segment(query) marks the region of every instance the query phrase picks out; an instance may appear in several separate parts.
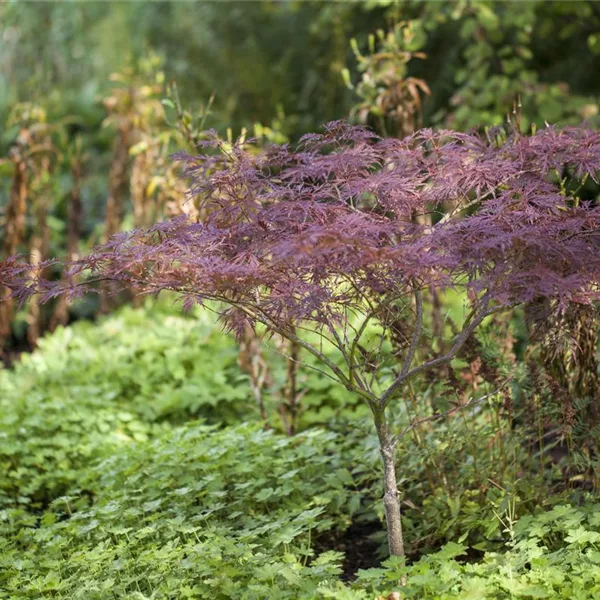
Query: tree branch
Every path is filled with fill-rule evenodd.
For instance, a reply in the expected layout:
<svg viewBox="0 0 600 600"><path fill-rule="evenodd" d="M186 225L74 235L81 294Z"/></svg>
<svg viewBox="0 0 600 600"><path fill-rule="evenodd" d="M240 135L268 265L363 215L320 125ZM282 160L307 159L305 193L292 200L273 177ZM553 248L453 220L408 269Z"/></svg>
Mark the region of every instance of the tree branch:
<svg viewBox="0 0 600 600"><path fill-rule="evenodd" d="M422 296L420 290L416 289L414 293L416 306L416 322L412 340L406 355L400 374L401 376L406 374L409 370L415 355L422 332L423 324L423 311Z"/></svg>
<svg viewBox="0 0 600 600"><path fill-rule="evenodd" d="M513 306L504 306L493 309L487 309L488 299L484 299L483 307L480 313L467 319L467 323L448 352L441 356L423 363L404 373L401 372L380 398L379 402L382 407L385 408L396 391L402 386L405 381L422 372L432 368L438 366L451 362L473 332L486 317L494 313L509 309Z"/></svg>
<svg viewBox="0 0 600 600"><path fill-rule="evenodd" d="M287 339L296 343L317 358L331 370L342 384L349 390L360 396L369 403L373 403L377 401L376 396L369 391L356 386L343 372L336 364L323 353L313 346L300 338L286 329L281 327L276 323L257 306L253 306L249 308L239 303L230 300L226 300L227 303L242 310L251 317L262 323L276 333ZM256 315L257 311L261 316Z"/></svg>

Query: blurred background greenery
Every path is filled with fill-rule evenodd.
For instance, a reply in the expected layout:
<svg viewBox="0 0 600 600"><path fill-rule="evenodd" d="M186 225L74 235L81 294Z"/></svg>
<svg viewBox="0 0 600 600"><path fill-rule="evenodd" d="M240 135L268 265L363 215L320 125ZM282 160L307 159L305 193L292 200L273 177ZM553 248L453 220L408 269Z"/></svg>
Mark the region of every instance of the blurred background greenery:
<svg viewBox="0 0 600 600"><path fill-rule="evenodd" d="M473 2L457 0L440 3L383 0L360 2L310 2L268 0L252 2L121 2L41 3L5 2L0 6L2 27L0 113L4 123L15 104L24 101L42 104L50 119L77 114L83 132L93 132L105 116L100 99L111 92L110 74L138 65L140 59L156 53L167 78L177 80L186 103L199 103L216 94L210 125L237 129L260 122L266 125L276 121L290 138L319 127L325 121L345 116L356 102L356 95L345 86L341 71L346 67L356 82L358 67L350 43L354 37L361 52L368 52L368 37L380 29L391 31L398 22L412 21L413 33L410 40L399 40L404 50L425 52L428 58L410 63L409 73L426 81L432 92L424 107L423 124L446 124L461 128L498 122L510 107L516 94L521 93L527 118L537 121L561 121L592 117L600 83L593 78L600 51L600 9L596 2L570 1Z"/></svg>

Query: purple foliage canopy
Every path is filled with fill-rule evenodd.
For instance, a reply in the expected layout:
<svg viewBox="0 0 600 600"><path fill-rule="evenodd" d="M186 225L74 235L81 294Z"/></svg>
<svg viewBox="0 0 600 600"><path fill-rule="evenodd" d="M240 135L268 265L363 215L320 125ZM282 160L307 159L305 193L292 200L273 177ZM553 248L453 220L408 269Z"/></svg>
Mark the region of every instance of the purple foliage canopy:
<svg viewBox="0 0 600 600"><path fill-rule="evenodd" d="M579 201L572 192L575 181L590 178L596 183L600 160L600 133L580 128L547 128L529 136L515 134L500 142L500 137L444 131L422 130L403 140L381 139L365 129L336 121L325 126L324 133L304 136L295 150L278 145L261 154L250 153L242 142L229 146L215 138L207 143L203 156L180 156L192 181L190 193L199 199L205 217L198 223L181 218L161 223L148 230L136 230L118 235L69 267L71 277L90 269L94 276L152 293L173 289L185 295L187 305L210 299L225 300L232 307L227 314L229 325L239 332L248 319L284 327L301 320L317 326L336 322L349 310L390 297L399 297L430 286L466 288L473 303L484 298L487 304L510 305L545 297L586 302L597 297L600 280L600 208L597 203ZM41 285L48 297L59 292L54 285ZM72 294L81 288L73 284Z"/></svg>

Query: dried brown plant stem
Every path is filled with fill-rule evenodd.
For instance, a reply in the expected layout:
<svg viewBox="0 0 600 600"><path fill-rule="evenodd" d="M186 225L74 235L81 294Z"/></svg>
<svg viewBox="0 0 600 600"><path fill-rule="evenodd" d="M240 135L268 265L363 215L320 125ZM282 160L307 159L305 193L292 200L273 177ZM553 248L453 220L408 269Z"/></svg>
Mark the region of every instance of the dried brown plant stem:
<svg viewBox="0 0 600 600"><path fill-rule="evenodd" d="M2 249L4 257L14 256L19 251L19 247L23 240L25 232L27 205L28 181L25 160L19 151L14 149L11 158L14 170L9 200L5 213L4 222L4 235ZM11 325L14 309L14 301L10 294L9 290L5 288L1 291L0 314L0 339L4 339L11 334Z"/></svg>
<svg viewBox="0 0 600 600"><path fill-rule="evenodd" d="M263 391L270 379L269 368L267 363L263 356L259 336L248 324L240 341L240 349L238 357L238 362L242 370L248 374L250 380L250 384L259 412L261 419L267 429L268 427L268 415L264 405Z"/></svg>
<svg viewBox="0 0 600 600"><path fill-rule="evenodd" d="M114 142L109 174L108 191L106 206L105 225L103 237L105 241L120 231L124 215L125 203L129 182L128 176L129 170L129 153L132 143L132 128L128 119L124 119L119 127L118 134ZM101 311L106 312L111 308L110 293L110 284L107 284L101 298Z"/></svg>
<svg viewBox="0 0 600 600"><path fill-rule="evenodd" d="M83 207L81 197L81 190L83 159L78 151L72 158L70 162L72 181L72 185L68 201L67 216L67 254L70 261L75 261L78 256L78 247L81 235L83 219ZM61 295L58 299L54 312L50 320L49 327L49 331L53 331L60 325L66 325L68 321L68 312L70 301L66 295Z"/></svg>
<svg viewBox="0 0 600 600"><path fill-rule="evenodd" d="M293 341L288 341L288 352L286 374L286 383L284 393L287 416L283 423L287 423L286 429L289 435L296 434L298 413L299 405L298 407L299 396L297 386L297 377L299 365L300 349L299 345Z"/></svg>
<svg viewBox="0 0 600 600"><path fill-rule="evenodd" d="M47 220L50 190L50 178L53 166L50 155L46 153L40 157L39 163L31 162L32 175L35 184L32 193L33 231L29 241L29 251L30 261L33 267L32 277L39 275L37 266L48 257L49 238L50 234ZM42 331L42 313L40 300L38 296L30 303L27 318L27 338L30 346L35 347ZM44 143L47 150L52 150L51 139L46 139Z"/></svg>

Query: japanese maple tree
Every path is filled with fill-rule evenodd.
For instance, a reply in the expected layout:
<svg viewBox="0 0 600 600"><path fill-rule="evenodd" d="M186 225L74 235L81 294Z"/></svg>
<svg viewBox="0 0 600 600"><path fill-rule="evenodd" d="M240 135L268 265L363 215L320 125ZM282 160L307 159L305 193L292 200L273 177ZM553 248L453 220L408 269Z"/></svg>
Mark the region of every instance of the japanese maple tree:
<svg viewBox="0 0 600 600"><path fill-rule="evenodd" d="M596 182L600 161L600 133L582 128L547 128L529 136L491 131L484 135L422 130L402 140L381 139L366 129L336 122L326 125L323 133L304 136L296 149L278 145L259 155L246 151L243 141L230 146L213 137L200 156L181 156L191 181L190 194L200 199L203 217L200 223L181 218L116 236L85 258L70 265L69 273L75 283L83 273L153 293L168 289L182 294L186 305L217 300L229 328L236 332L262 324L268 332L290 339L320 360L323 370L369 405L378 435L383 465L384 502L390 553L404 555L400 505L396 480L395 449L400 433L389 424L388 409L411 378L452 361L475 329L491 314L525 303L550 298L559 309L571 302L588 303L598 297L600 278L600 208L595 201L582 201L576 196L587 177ZM424 316L423 298L431 289L461 289L470 306L461 328L436 354ZM398 315L409 316L405 342L396 345L394 365L382 348L394 334ZM337 348L343 360L335 362L304 334L308 329ZM365 347L365 338L374 335L380 340ZM73 282L72 293L82 288ZM50 287L46 295L58 293Z"/></svg>

